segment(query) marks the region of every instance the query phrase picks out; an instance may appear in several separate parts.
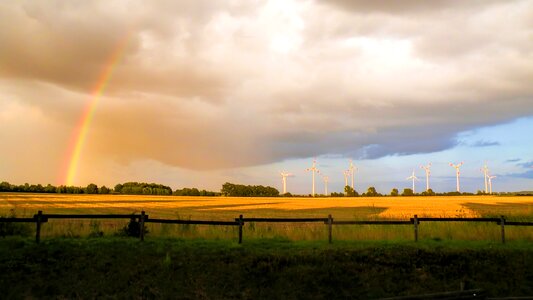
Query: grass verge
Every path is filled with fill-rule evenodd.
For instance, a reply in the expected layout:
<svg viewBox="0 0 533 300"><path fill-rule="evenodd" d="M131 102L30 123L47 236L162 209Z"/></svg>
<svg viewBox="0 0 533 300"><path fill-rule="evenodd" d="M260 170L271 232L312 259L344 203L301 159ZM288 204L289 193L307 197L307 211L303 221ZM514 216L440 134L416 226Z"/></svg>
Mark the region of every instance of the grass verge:
<svg viewBox="0 0 533 300"><path fill-rule="evenodd" d="M487 290L491 297L533 295L533 248L530 242L514 242L504 245L489 242L427 241L416 243L405 241L391 242L359 242L339 241L329 246L326 242L294 241L279 239L261 239L246 241L242 246L228 240L151 239L141 243L136 239L112 237L92 238L46 239L40 245L27 238L10 237L0 240L0 283L3 298L136 298L215 299L370 299L384 297L409 295L479 288Z"/></svg>

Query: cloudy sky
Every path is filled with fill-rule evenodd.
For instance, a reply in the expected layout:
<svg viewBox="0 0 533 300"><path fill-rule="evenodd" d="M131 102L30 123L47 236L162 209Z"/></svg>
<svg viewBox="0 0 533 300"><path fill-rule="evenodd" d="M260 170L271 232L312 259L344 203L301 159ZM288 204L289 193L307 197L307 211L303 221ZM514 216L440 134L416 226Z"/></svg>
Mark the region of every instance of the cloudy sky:
<svg viewBox="0 0 533 300"><path fill-rule="evenodd" d="M413 169L422 180L421 164L433 162L432 183L436 191L454 190L454 171L447 163L464 161L462 185L467 192L483 188L481 168L485 160L494 176L494 191L533 189L533 1L411 1L334 0L330 1L165 1L77 1L57 0L37 1L7 0L0 3L0 179L19 184L26 182L62 184L71 161L72 147L84 111L91 101L99 79L120 45L126 45L99 100L80 157L74 184L112 185L129 180L165 183L175 188L196 186L217 191L225 181L280 186L279 170L287 170L295 175L289 179L289 192L310 193L310 174L304 171L316 156L319 168L330 177L330 190L341 190L344 183L343 173L352 157L359 169L355 179L358 191L372 185L387 194L392 187L410 187L405 179Z"/></svg>

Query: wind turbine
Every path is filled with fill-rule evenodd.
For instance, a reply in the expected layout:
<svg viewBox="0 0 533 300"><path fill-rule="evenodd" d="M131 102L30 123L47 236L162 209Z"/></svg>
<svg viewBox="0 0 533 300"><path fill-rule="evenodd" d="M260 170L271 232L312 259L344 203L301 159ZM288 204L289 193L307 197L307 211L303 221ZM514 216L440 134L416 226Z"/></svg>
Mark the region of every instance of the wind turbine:
<svg viewBox="0 0 533 300"><path fill-rule="evenodd" d="M460 184L459 180L460 174L460 167L465 163L461 162L458 164L454 165L454 164L450 162L449 165L454 168L456 169L456 188L457 192L460 192Z"/></svg>
<svg viewBox="0 0 533 300"><path fill-rule="evenodd" d="M413 193L415 193L415 180L419 180L418 179L415 175L415 173L413 169L412 174L411 176L406 178L408 180L412 179L412 185Z"/></svg>
<svg viewBox="0 0 533 300"><path fill-rule="evenodd" d="M319 173L319 171L317 167L316 166L316 159L313 159L313 163L311 168L307 168L306 171L311 171L312 173L312 195L314 198L315 194L315 173Z"/></svg>
<svg viewBox="0 0 533 300"><path fill-rule="evenodd" d="M487 183L488 185L489 170L487 166L486 161L484 165L481 169L481 170L484 174L485 193L488 193L488 188Z"/></svg>
<svg viewBox="0 0 533 300"><path fill-rule="evenodd" d="M356 190L355 189L354 184L354 174L356 170L357 172L357 167L354 165L352 160L350 160L349 171L351 175L351 183L352 189Z"/></svg>
<svg viewBox="0 0 533 300"><path fill-rule="evenodd" d="M283 193L284 194L288 193L287 192L286 183L287 185L287 177L291 176L293 174L289 173L288 173L284 171L282 171L281 173L280 171L281 178L282 176Z"/></svg>
<svg viewBox="0 0 533 300"><path fill-rule="evenodd" d="M492 176L488 175L487 178L488 176L488 182L490 190L490 194L492 194L492 179L498 177L496 176Z"/></svg>
<svg viewBox="0 0 533 300"><path fill-rule="evenodd" d="M427 192L430 188L429 185L429 179L431 172L430 173L431 163L427 163L429 164L425 166L423 165L420 167L425 170L426 176L426 190Z"/></svg>
<svg viewBox="0 0 533 300"><path fill-rule="evenodd" d="M345 181L345 186L348 186L348 178L350 175L350 174L349 170L345 170L344 172L343 170L343 173Z"/></svg>
<svg viewBox="0 0 533 300"><path fill-rule="evenodd" d="M323 179L325 187L325 196L329 195L328 194L328 187L329 177L327 176L323 176Z"/></svg>

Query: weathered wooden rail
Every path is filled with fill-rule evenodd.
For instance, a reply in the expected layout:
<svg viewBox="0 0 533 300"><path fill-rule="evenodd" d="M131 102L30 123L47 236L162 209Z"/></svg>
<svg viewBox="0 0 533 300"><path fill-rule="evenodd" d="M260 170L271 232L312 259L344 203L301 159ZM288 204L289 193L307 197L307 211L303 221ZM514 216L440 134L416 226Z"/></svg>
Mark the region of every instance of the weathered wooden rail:
<svg viewBox="0 0 533 300"><path fill-rule="evenodd" d="M138 221L140 226L140 240L144 241L145 223L176 224L202 225L219 226L238 226L238 242L242 244L243 238L243 228L246 223L324 223L327 227L329 243L332 243L332 226L338 225L413 225L414 233L414 240L418 241L419 226L421 222L477 222L494 223L500 226L501 230L501 242L505 244L505 226L533 226L533 222L526 222L506 221L505 217L495 218L430 218L422 217L420 218L416 215L408 220L336 220L330 215L326 218L245 218L241 215L233 221L188 220L168 219L152 219L143 211L139 214L44 214L41 210L31 218L6 218L0 217L0 223L36 223L36 242L39 243L41 238L41 230L42 224L47 222L52 219L127 219Z"/></svg>

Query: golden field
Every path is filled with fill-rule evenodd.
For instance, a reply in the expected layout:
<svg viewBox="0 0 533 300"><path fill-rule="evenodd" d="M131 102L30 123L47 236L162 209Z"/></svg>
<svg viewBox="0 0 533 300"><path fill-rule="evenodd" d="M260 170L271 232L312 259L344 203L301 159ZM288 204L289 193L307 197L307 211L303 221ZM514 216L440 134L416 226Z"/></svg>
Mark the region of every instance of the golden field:
<svg viewBox="0 0 533 300"><path fill-rule="evenodd" d="M201 197L123 195L84 195L0 193L0 216L8 215L12 209L19 216L33 216L39 209L46 213L85 214L98 213L102 214L111 213L127 214L138 213L143 210L152 218L211 220L231 221L242 214L246 217L326 217L330 214L337 220L408 219L416 214L420 217L491 217L503 215L509 220L533 221L533 196L509 197L500 196L408 197L306 198L257 198ZM424 223L420 225L420 238L440 240L499 240L499 226L492 223L455 223ZM245 230L245 238L281 238L293 240L323 240L326 236L324 224L316 223L287 224L283 223L246 223ZM127 220L51 220L43 226L43 237L62 236L70 237L90 236L96 232L103 232L106 236L116 234L126 225ZM333 234L335 240L412 240L413 234L412 226L348 225L350 226L334 226ZM190 238L215 238L234 239L236 235L236 227L215 226L154 224L147 224L151 236ZM533 241L533 227L509 227L506 232L508 240L522 240Z"/></svg>
<svg viewBox="0 0 533 300"><path fill-rule="evenodd" d="M155 217L168 217L174 215L189 215L197 217L205 216L210 217L240 214L258 216L262 213L269 216L301 216L332 214L337 217L357 217L357 212L361 212L361 216L370 216L376 218L391 218L400 219L412 217L415 213L421 217L479 217L486 214L512 216L516 215L525 216L533 215L533 196L507 197L500 196L404 197L313 198L258 198L212 197L156 196L132 195L81 195L47 194L4 193L0 195L0 214L5 214L13 208L20 214L32 215L39 210L50 213L128 213L144 211Z"/></svg>

